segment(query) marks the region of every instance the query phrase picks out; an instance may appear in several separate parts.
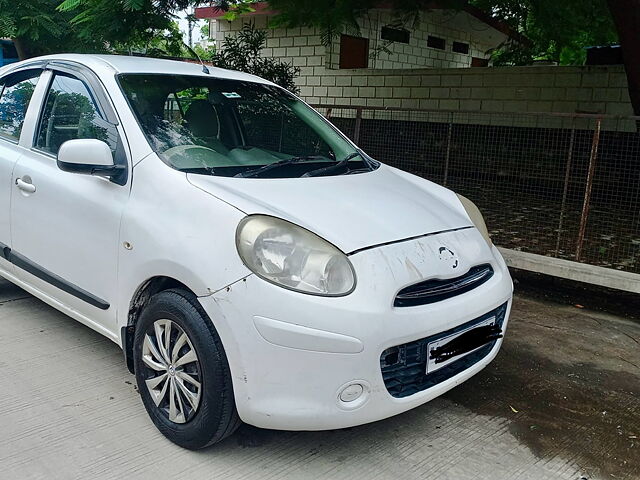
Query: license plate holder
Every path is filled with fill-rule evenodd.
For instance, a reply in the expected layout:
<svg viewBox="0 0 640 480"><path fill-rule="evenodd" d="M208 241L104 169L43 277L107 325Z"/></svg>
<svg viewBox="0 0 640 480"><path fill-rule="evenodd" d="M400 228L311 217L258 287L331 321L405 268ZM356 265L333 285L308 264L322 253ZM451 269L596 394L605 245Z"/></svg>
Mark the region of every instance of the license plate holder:
<svg viewBox="0 0 640 480"><path fill-rule="evenodd" d="M492 316L473 325L467 328L436 340L432 341L427 344L427 351L426 374L430 374L478 350L491 341L490 339L485 343L473 349L452 357L446 360L436 363L436 358L432 358L432 351L447 344L458 337L475 329L482 327L496 326L496 317Z"/></svg>

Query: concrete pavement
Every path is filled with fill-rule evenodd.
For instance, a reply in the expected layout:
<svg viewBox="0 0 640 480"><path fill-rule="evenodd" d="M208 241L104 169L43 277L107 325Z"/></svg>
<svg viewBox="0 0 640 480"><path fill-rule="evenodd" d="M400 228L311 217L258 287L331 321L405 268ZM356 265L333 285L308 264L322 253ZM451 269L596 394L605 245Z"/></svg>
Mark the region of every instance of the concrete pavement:
<svg viewBox="0 0 640 480"><path fill-rule="evenodd" d="M332 432L276 432L245 427L223 443L201 452L184 451L165 440L149 421L117 345L0 279L0 479L97 479L101 478L278 479L493 479L640 479L640 324L602 314L517 296L505 345L496 360L479 375L440 398L410 412L374 424Z"/></svg>

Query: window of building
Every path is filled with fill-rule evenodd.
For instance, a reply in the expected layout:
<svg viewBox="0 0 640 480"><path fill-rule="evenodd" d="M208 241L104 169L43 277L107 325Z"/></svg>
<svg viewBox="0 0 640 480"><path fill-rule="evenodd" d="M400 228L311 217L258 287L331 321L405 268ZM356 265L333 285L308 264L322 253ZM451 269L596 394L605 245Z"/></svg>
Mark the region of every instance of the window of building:
<svg viewBox="0 0 640 480"><path fill-rule="evenodd" d="M467 43L454 41L452 47L453 52L463 54L469 54L469 44Z"/></svg>
<svg viewBox="0 0 640 480"><path fill-rule="evenodd" d="M341 35L340 46L340 60L339 67L342 69L368 68L369 48L369 40L365 38L357 37L346 35Z"/></svg>
<svg viewBox="0 0 640 480"><path fill-rule="evenodd" d="M17 142L19 139L26 112L41 71L28 70L17 73L6 78L0 84L0 136Z"/></svg>
<svg viewBox="0 0 640 480"><path fill-rule="evenodd" d="M472 67L488 67L489 65L489 59L487 59L476 57L472 57L471 66Z"/></svg>
<svg viewBox="0 0 640 480"><path fill-rule="evenodd" d="M429 35L427 39L427 46L433 48L439 49L441 50L445 50L446 44L445 39L442 38Z"/></svg>
<svg viewBox="0 0 640 480"><path fill-rule="evenodd" d="M396 28L387 26L383 26L381 30L381 39L393 42L400 43L408 44L410 41L410 33L408 30L401 28Z"/></svg>

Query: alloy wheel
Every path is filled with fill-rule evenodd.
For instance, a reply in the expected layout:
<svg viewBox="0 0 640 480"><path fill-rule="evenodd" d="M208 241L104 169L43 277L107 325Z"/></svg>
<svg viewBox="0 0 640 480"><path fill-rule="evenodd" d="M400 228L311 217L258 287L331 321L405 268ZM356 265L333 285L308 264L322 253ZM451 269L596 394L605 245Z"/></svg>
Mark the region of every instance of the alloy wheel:
<svg viewBox="0 0 640 480"><path fill-rule="evenodd" d="M172 422L181 424L189 421L195 416L200 402L202 388L200 367L197 354L188 336L178 324L168 319L161 319L155 321L145 334L142 349L142 358L145 368L144 377L147 388L156 407Z"/></svg>

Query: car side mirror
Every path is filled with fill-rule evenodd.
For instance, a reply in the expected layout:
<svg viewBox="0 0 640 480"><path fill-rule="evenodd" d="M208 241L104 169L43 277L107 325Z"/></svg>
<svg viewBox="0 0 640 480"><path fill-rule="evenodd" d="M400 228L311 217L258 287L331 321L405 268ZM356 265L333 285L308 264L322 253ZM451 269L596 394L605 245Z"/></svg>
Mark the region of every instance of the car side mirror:
<svg viewBox="0 0 640 480"><path fill-rule="evenodd" d="M111 178L116 177L122 174L126 167L122 165L115 165L114 158L111 149L105 142L95 139L73 139L65 142L61 145L57 157L57 165L62 171L81 174L100 176Z"/></svg>

